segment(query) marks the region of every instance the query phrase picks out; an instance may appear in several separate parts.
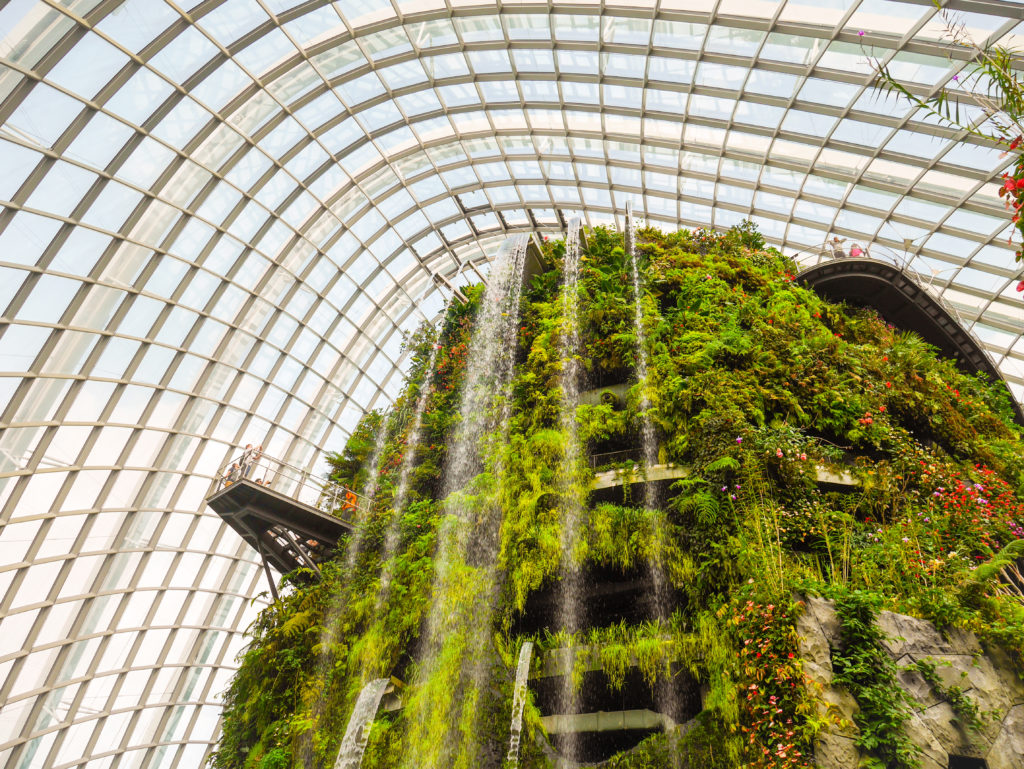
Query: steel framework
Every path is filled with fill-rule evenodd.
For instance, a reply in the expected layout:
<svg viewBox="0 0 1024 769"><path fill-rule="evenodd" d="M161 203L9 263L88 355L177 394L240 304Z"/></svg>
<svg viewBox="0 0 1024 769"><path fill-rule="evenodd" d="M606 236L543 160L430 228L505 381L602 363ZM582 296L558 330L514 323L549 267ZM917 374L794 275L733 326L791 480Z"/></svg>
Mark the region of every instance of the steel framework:
<svg viewBox="0 0 1024 769"><path fill-rule="evenodd" d="M962 75L969 53L948 43L938 13L928 0L666 0L485 2L481 0L208 0L190 8L163 0L12 0L0 9L0 701L0 764L12 767L197 767L218 735L219 701L262 588L258 557L201 504L215 472L239 445L255 441L289 464L312 471L325 448L338 448L363 411L388 404L402 380L402 335L438 313L447 294L465 280L486 278L489 260L509 232L558 233L575 214L591 225L622 223L627 200L654 225L724 227L754 217L771 243L810 262L833 234L904 258L962 318L990 353L1018 399L1024 394L1024 342L1008 223L992 184L1008 163L999 150L929 120L872 88L871 54L924 95ZM1012 0L949 0L977 41L1016 44L1024 7Z"/></svg>

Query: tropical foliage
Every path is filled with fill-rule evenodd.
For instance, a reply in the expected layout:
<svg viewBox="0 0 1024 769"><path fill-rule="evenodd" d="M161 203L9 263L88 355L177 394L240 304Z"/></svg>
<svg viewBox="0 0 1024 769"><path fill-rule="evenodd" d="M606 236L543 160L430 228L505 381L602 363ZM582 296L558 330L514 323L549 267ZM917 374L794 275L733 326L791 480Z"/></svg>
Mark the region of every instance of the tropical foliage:
<svg viewBox="0 0 1024 769"><path fill-rule="evenodd" d="M223 737L212 766L224 769L331 767L356 697L368 679L391 675L402 681L402 709L381 714L373 724L363 767L500 767L507 749L515 664L521 642L535 641L534 674L551 650L575 646L574 678L598 666L613 691L633 668L651 688L685 677L701 687L699 712L683 738L657 734L610 760L611 767L668 767L674 750L703 767L799 767L813 765L813 735L827 717L802 673L795 623L802 606L793 596L817 592L837 600L846 646L836 653L836 669L862 703L862 747L879 761L912 766L914 754L898 737L907 704L893 693L891 669L882 666L866 679L857 671L880 660L870 616L883 607L969 630L1023 659L1024 606L998 586L1001 570L1022 548L1024 458L1004 385L964 373L918 338L889 326L872 312L830 304L794 282L795 264L764 244L756 229L747 224L728 233L640 230L637 241L648 382L636 382L638 344L631 269L620 232L599 228L586 233L579 288L586 386L630 384L625 401L586 399L575 411L577 431L587 451L567 478L559 470L567 453L558 349L565 327L561 297L563 242L544 244L553 268L535 277L522 297L509 419L484 438L479 476L458 492L462 520L440 496L481 289L467 288L468 303L451 305L437 332L425 326L407 342L413 361L406 389L388 414L369 414L330 464L338 482L362 488L380 471L374 509L360 522L359 548L345 541L319 583L300 573L287 580L293 586L259 616L227 699ZM574 632L554 627L525 631L532 599L556 588L565 571L566 483L587 495L593 476L587 454L615 455L627 487L620 500L588 505L571 558L580 568L632 575L657 566L676 598L671 616L650 616L640 623L615 619ZM644 509L638 445L643 404L658 436L658 462L685 469L657 509ZM538 769L554 765L537 702L527 703L520 765ZM496 542L491 564L438 550L450 531ZM394 502L404 454L415 449L408 499L396 511ZM415 402L430 379L418 446L410 446ZM854 477L856 485L821 485L820 468ZM429 639L425 627L444 627L443 642ZM387 553L388 530L398 531L397 546ZM501 510L492 526L486 510Z"/></svg>

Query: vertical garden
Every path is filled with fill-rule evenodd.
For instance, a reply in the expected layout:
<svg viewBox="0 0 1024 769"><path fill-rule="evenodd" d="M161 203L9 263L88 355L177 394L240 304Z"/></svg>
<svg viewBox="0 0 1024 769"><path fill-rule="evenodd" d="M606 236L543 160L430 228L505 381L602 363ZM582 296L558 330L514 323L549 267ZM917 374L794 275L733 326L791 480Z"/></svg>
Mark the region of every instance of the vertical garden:
<svg viewBox="0 0 1024 769"><path fill-rule="evenodd" d="M291 587L257 619L226 700L222 738L211 764L224 769L333 768L357 698L370 680L389 679L388 693L370 728L361 766L421 768L586 765L618 767L813 767L815 734L837 718L805 675L796 625L808 596L834 601L843 639L831 656L837 680L857 702L858 747L875 766L917 767L920 755L903 728L915 704L902 690L873 620L883 609L921 617L939 628L968 630L1024 672L1024 604L1005 582L1005 567L1024 554L1023 456L1005 385L964 373L914 335L892 327L871 311L830 304L793 282L796 267L747 224L727 232L639 230L633 248L614 229L587 230L576 243L544 243L548 270L523 278L526 239L510 242L496 263L488 287L473 286L447 308L439 328L423 327L407 342L412 359L407 386L390 412L368 414L331 462L332 478L373 500L316 580L302 570L283 578ZM528 677L521 745L509 753L517 668Z"/></svg>

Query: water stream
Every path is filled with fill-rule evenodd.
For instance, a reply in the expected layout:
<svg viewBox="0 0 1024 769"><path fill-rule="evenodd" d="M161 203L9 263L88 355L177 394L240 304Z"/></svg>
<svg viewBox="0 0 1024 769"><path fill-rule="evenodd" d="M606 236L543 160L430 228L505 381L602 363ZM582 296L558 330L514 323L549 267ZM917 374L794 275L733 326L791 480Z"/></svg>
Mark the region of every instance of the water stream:
<svg viewBox="0 0 1024 769"><path fill-rule="evenodd" d="M443 702L433 702L434 713L419 712L417 728L429 731L428 719L441 720L447 732L441 757L417 760L416 766L452 766L459 755L475 767L475 735L483 708L478 700L485 694L494 606L500 586L495 564L500 539L501 509L498 501L501 478L501 464L493 462L494 450L502 443L508 421L519 318L519 308L528 236L522 235L507 239L496 259L477 315L468 348L459 409L459 420L450 441L443 481L446 514L438 535L433 594L422 646L422 660L417 679L426 685L440 675L449 687ZM441 669L445 660L451 660L454 654L459 660L459 670ZM473 482L485 468L491 471L477 482Z"/></svg>
<svg viewBox="0 0 1024 769"><path fill-rule="evenodd" d="M346 551L345 568L345 574L349 575L353 573L363 545L367 525L372 513L380 478L380 461L386 445L388 432L387 425L388 421L386 416L382 416L375 438L374 447L368 460L369 466L369 476L363 491L365 509L360 513L357 508L357 517L354 530L349 540Z"/></svg>
<svg viewBox="0 0 1024 769"><path fill-rule="evenodd" d="M641 438L645 474L649 474L651 469L658 462L658 449L656 433L649 412L651 404L648 394L648 358L646 332L643 323L642 294L636 250L635 228L631 203L627 203L624 242L632 273L634 304L634 331L637 345L636 360L636 373L640 388ZM655 615L663 622L669 622L673 609L669 589L659 553L650 565ZM660 502L656 483L648 482L643 485L645 506L656 522L654 534L656 540L662 543L666 535L662 519L656 512ZM674 717L678 710L678 693L670 679L660 695L658 705L662 712L670 714ZM677 734L673 729L669 735L671 755L675 764L678 760Z"/></svg>
<svg viewBox="0 0 1024 769"><path fill-rule="evenodd" d="M441 346L439 342L442 327L438 332L438 337L431 346L431 350L424 372L415 406L399 473L399 478L392 500L392 515L384 540L384 547L381 555L382 569L377 596L377 607L378 613L390 597L390 588L393 577L393 558L401 539L401 523L411 478L411 474L421 439L423 417L432 388L436 369L437 355ZM441 316L442 325L456 293L452 292L445 304Z"/></svg>
<svg viewBox="0 0 1024 769"><path fill-rule="evenodd" d="M389 682L388 678L379 678L371 681L364 686L359 695L349 721L333 769L359 769L369 736L370 728L378 710L386 688Z"/></svg>
<svg viewBox="0 0 1024 769"><path fill-rule="evenodd" d="M525 641L521 646L518 660L512 707L509 750L505 760L511 769L517 769L518 765L522 728L523 714L526 702L528 677L533 648L533 642Z"/></svg>
<svg viewBox="0 0 1024 769"><path fill-rule="evenodd" d="M577 546L586 493L581 486L579 467L581 459L576 413L580 399L581 369L580 356L582 347L579 308L580 221L576 216L568 223L563 264L562 307L563 323L559 351L562 367L560 382L563 393L560 424L566 440L560 472L563 516L561 541L563 574L558 611L559 626L572 633L579 629L582 598L582 573L576 559ZM573 689L572 676L565 676L559 704L561 714L573 714L578 708L577 696ZM563 754L573 755L577 754L578 742L575 733L567 733L562 748Z"/></svg>
<svg viewBox="0 0 1024 769"><path fill-rule="evenodd" d="M641 433L643 458L646 471L657 464L658 454L657 440L653 424L648 412L651 406L648 394L648 358L646 336L643 321L641 286L637 261L635 231L631 202L626 205L625 247L631 267L634 302L634 331L637 345L636 362L636 373L640 388ZM647 508L654 509L658 502L655 484L647 483L645 487L645 504Z"/></svg>

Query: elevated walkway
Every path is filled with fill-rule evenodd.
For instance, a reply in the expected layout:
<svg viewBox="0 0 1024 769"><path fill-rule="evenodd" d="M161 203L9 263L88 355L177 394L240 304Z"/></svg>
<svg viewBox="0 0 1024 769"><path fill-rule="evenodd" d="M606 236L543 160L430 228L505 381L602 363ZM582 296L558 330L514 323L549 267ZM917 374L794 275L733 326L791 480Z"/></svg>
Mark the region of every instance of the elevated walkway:
<svg viewBox="0 0 1024 769"><path fill-rule="evenodd" d="M597 491L619 487L627 483L638 484L648 482L661 482L678 480L689 477L690 473L688 468L669 463L653 465L647 472L646 478L639 463L632 471L619 468L595 473L592 490ZM850 472L843 470L833 470L820 465L814 465L815 478L820 485L842 489L852 489L858 486L859 482Z"/></svg>
<svg viewBox="0 0 1024 769"><path fill-rule="evenodd" d="M828 299L873 308L888 322L901 329L914 331L969 373L983 372L994 381L1003 381L1000 372L979 341L972 336L955 310L929 291L919 275L904 265L875 258L833 258L801 271L794 280ZM1016 423L1024 427L1024 410L1011 394Z"/></svg>
<svg viewBox="0 0 1024 769"><path fill-rule="evenodd" d="M649 731L669 731L677 726L670 716L644 708L618 711L601 711L573 714L557 714L540 717L541 724L549 735L560 734L614 732L638 730Z"/></svg>
<svg viewBox="0 0 1024 769"><path fill-rule="evenodd" d="M635 658L630 659L621 673L621 686L612 688L603 666L599 646L550 648L543 656L541 664L530 676L529 682L545 733L559 755L572 761L599 762L608 759L613 753L632 748L648 735L658 732L686 731L694 725L692 719L703 709L703 693L699 682L682 666L672 663L670 676L661 675L653 685L644 677ZM564 692L569 678L578 683L573 712L564 712Z"/></svg>
<svg viewBox="0 0 1024 769"><path fill-rule="evenodd" d="M319 563L336 545L341 536L352 530L355 512L361 508L362 499L354 492L323 477L311 475L280 460L263 455L248 462L239 457L227 464L206 500L207 504L260 555L275 598L277 593L270 566L283 574L304 566L319 575Z"/></svg>

